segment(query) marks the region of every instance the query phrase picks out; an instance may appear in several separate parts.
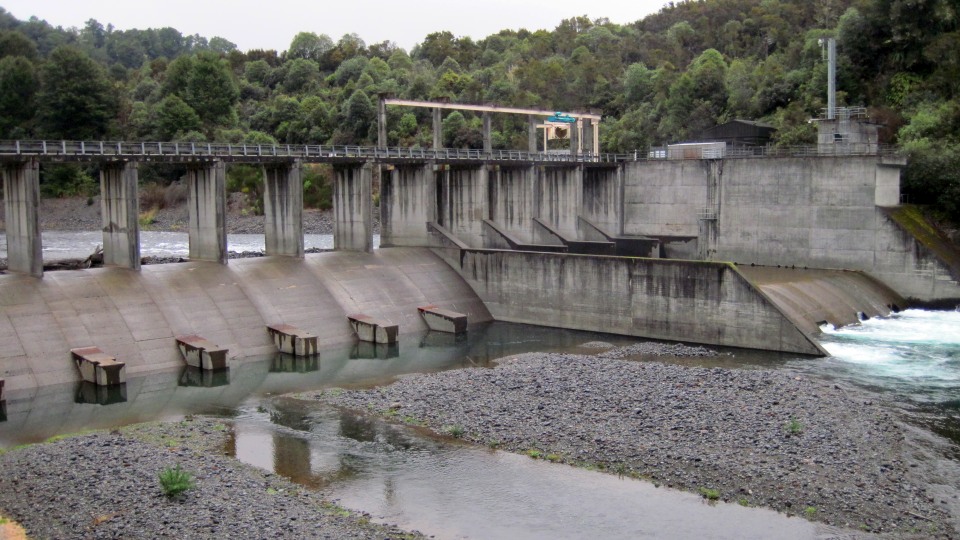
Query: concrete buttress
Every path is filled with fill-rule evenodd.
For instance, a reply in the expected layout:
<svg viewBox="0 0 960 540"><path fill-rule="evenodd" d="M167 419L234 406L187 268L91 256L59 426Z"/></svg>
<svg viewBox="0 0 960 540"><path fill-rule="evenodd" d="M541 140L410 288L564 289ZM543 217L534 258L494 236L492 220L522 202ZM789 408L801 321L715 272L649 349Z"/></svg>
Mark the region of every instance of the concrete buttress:
<svg viewBox="0 0 960 540"><path fill-rule="evenodd" d="M41 235L39 224L39 162L32 160L24 162L3 164L3 180L8 260L8 271L26 274L42 278L43 272Z"/></svg>
<svg viewBox="0 0 960 540"><path fill-rule="evenodd" d="M225 166L224 162L218 161L213 163L193 166L187 171L189 198L189 258L193 260L211 261L226 264L227 260Z"/></svg>
<svg viewBox="0 0 960 540"><path fill-rule="evenodd" d="M139 211L138 180L138 165L132 162L110 162L102 164L100 177L102 230L103 234L103 264L136 270L140 269Z"/></svg>

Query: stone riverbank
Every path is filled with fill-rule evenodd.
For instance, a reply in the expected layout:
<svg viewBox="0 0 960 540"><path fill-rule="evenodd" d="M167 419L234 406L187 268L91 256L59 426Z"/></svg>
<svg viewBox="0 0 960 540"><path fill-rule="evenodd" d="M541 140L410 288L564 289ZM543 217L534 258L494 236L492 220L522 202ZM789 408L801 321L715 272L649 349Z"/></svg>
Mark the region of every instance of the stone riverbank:
<svg viewBox="0 0 960 540"><path fill-rule="evenodd" d="M345 510L324 499L324 494L308 490L281 478L223 455L230 438L230 428L216 419L189 417L182 422L142 424L108 432L81 435L10 450L0 455L0 516L22 524L30 538L86 539L109 538L289 538L360 539L423 538L419 534L370 523L369 516ZM193 476L195 487L173 498L163 495L157 475L163 470L178 465Z"/></svg>
<svg viewBox="0 0 960 540"><path fill-rule="evenodd" d="M299 396L400 419L481 444L538 457L650 480L658 485L699 492L708 498L766 507L841 527L888 534L897 538L958 538L942 501L926 487L937 481L921 462L908 458L904 430L897 413L869 394L830 383L805 378L784 369L776 371L694 367L619 359L634 354L656 354L655 347L634 351L612 350L589 356L567 354L529 353L501 361L496 368L476 368L404 377L389 386L366 390L328 390ZM667 354L683 354L680 350L673 346Z"/></svg>

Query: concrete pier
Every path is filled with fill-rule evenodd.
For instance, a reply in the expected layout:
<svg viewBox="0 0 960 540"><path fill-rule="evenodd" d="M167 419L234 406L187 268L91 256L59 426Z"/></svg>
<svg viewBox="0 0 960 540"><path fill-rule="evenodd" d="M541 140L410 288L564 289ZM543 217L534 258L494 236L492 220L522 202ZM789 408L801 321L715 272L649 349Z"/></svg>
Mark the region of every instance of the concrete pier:
<svg viewBox="0 0 960 540"><path fill-rule="evenodd" d="M138 182L138 167L136 162L106 162L102 164L100 176L101 204L101 215L103 227L103 260L105 265L117 266L136 270L140 270L139 207Z"/></svg>
<svg viewBox="0 0 960 540"><path fill-rule="evenodd" d="M273 164L264 166L264 210L265 248L266 254L302 258L304 254L303 225L303 196L302 163L297 161L292 164Z"/></svg>
<svg viewBox="0 0 960 540"><path fill-rule="evenodd" d="M535 209L537 217L566 238L578 239L578 228L577 217L582 207L583 179L583 165L564 165L562 166L548 166L540 169L537 178Z"/></svg>
<svg viewBox="0 0 960 540"><path fill-rule="evenodd" d="M318 346L318 338L315 334L302 330L295 326L288 324L274 324L266 327L278 351L283 354L290 354L296 356L310 356L317 355L319 351Z"/></svg>
<svg viewBox="0 0 960 540"><path fill-rule="evenodd" d="M413 247L430 246L426 223L437 220L437 183L434 163L428 162L423 164L393 166L383 178L381 185L380 211L381 215L381 247L408 246Z"/></svg>
<svg viewBox="0 0 960 540"><path fill-rule="evenodd" d="M533 166L509 166L503 165L494 167L489 173L489 191L490 195L489 210L490 219L496 223L510 235L523 243L555 243L553 242L535 242L533 231L533 218L537 217L536 190L537 168ZM487 247L499 247L488 242Z"/></svg>
<svg viewBox="0 0 960 540"><path fill-rule="evenodd" d="M442 166L439 175L437 200L440 206L438 218L439 223L470 246L485 246L483 220L489 217L488 196L489 171L486 165L478 166Z"/></svg>
<svg viewBox="0 0 960 540"><path fill-rule="evenodd" d="M5 211L8 271L42 277L43 273L42 248L38 209L39 201L39 162L33 160L25 162L2 164Z"/></svg>
<svg viewBox="0 0 960 540"><path fill-rule="evenodd" d="M370 162L362 164L336 166L334 184L334 250L371 252L373 248L372 190L373 166Z"/></svg>
<svg viewBox="0 0 960 540"><path fill-rule="evenodd" d="M205 370L216 370L226 368L228 362L227 358L228 350L217 345L197 335L176 336L176 341L181 354L184 358L187 365Z"/></svg>
<svg viewBox="0 0 960 540"><path fill-rule="evenodd" d="M431 330L435 331L458 334L464 333L467 329L468 319L466 315L434 305L418 306L418 311Z"/></svg>
<svg viewBox="0 0 960 540"><path fill-rule="evenodd" d="M382 344L396 344L398 335L398 325L363 314L350 314L347 317L355 333L360 341Z"/></svg>
<svg viewBox="0 0 960 540"><path fill-rule="evenodd" d="M193 260L211 261L226 264L227 259L226 215L225 166L223 162L218 161L211 164L194 165L189 168L187 173L189 194L189 258Z"/></svg>
<svg viewBox="0 0 960 540"><path fill-rule="evenodd" d="M87 347L71 349L70 353L77 366L83 380L101 386L108 386L126 383L125 364L116 360L116 358L105 353L97 347Z"/></svg>

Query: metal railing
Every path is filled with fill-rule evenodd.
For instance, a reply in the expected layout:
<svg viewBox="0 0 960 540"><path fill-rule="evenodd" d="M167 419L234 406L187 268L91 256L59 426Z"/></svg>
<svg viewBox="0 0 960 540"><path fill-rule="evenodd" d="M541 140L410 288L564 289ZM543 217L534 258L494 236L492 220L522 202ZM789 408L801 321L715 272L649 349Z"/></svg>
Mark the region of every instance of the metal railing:
<svg viewBox="0 0 960 540"><path fill-rule="evenodd" d="M780 147L776 146L738 147L729 146L718 153L712 149L709 155L696 153L693 149L687 149L684 153L676 152L671 153L669 147L652 147L646 152L636 152L636 160L728 159L751 158L819 157L868 156L903 156L902 150L898 146L866 143L835 143L825 144Z"/></svg>
<svg viewBox="0 0 960 540"><path fill-rule="evenodd" d="M508 150L494 150L486 153L482 150L442 148L434 149L398 147L381 148L377 147L342 145L280 145L183 142L66 141L0 141L0 157L37 157L64 160L95 159L115 159L148 160L156 158L185 161L219 159L238 161L265 162L298 159L309 161L385 161L402 160L560 162L611 163L631 160L631 154L605 154L582 153L576 155Z"/></svg>
<svg viewBox="0 0 960 540"><path fill-rule="evenodd" d="M780 158L786 157L901 156L902 152L896 146L862 143L844 143L781 147L728 147L708 155L700 155L688 150L681 156L670 152L668 147L655 147L627 154L609 153L580 153L532 152L512 150L493 150L489 152L473 149L390 147L385 148L347 145L280 145L183 142L159 142L14 140L0 142L0 159L45 158L54 161L65 161L125 159L135 161L165 160L183 162L213 160L256 162L289 161L296 159L310 162L366 161L383 162L434 160L444 162L516 162L539 163L557 162L578 163L616 163L633 161L695 159Z"/></svg>

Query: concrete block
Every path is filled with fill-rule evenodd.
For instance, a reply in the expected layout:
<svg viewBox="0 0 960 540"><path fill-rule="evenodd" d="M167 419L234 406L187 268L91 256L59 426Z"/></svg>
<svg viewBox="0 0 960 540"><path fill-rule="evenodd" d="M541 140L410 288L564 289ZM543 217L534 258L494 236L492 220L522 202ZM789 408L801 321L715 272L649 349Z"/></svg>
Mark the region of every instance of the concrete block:
<svg viewBox="0 0 960 540"><path fill-rule="evenodd" d="M214 370L226 368L228 363L227 355L228 350L219 346L204 338L196 335L186 335L175 337L178 347L188 366L191 366L206 370Z"/></svg>
<svg viewBox="0 0 960 540"><path fill-rule="evenodd" d="M113 356L109 356L97 347L72 348L71 353L83 380L102 386L126 383L125 363L116 360Z"/></svg>
<svg viewBox="0 0 960 540"><path fill-rule="evenodd" d="M352 314L347 316L354 331L358 338L362 341L383 344L392 344L397 342L398 332L398 325L392 323L388 321L379 320L364 314Z"/></svg>
<svg viewBox="0 0 960 540"><path fill-rule="evenodd" d="M276 324L267 326L268 332L272 337L277 348L281 353L286 353L301 356L315 355L319 353L318 346L318 339L316 335L302 330L292 325L286 324Z"/></svg>
<svg viewBox="0 0 960 540"><path fill-rule="evenodd" d="M466 332L468 323L467 316L464 314L444 309L434 305L422 306L417 308L421 316L431 330L435 331L453 333L457 334Z"/></svg>

